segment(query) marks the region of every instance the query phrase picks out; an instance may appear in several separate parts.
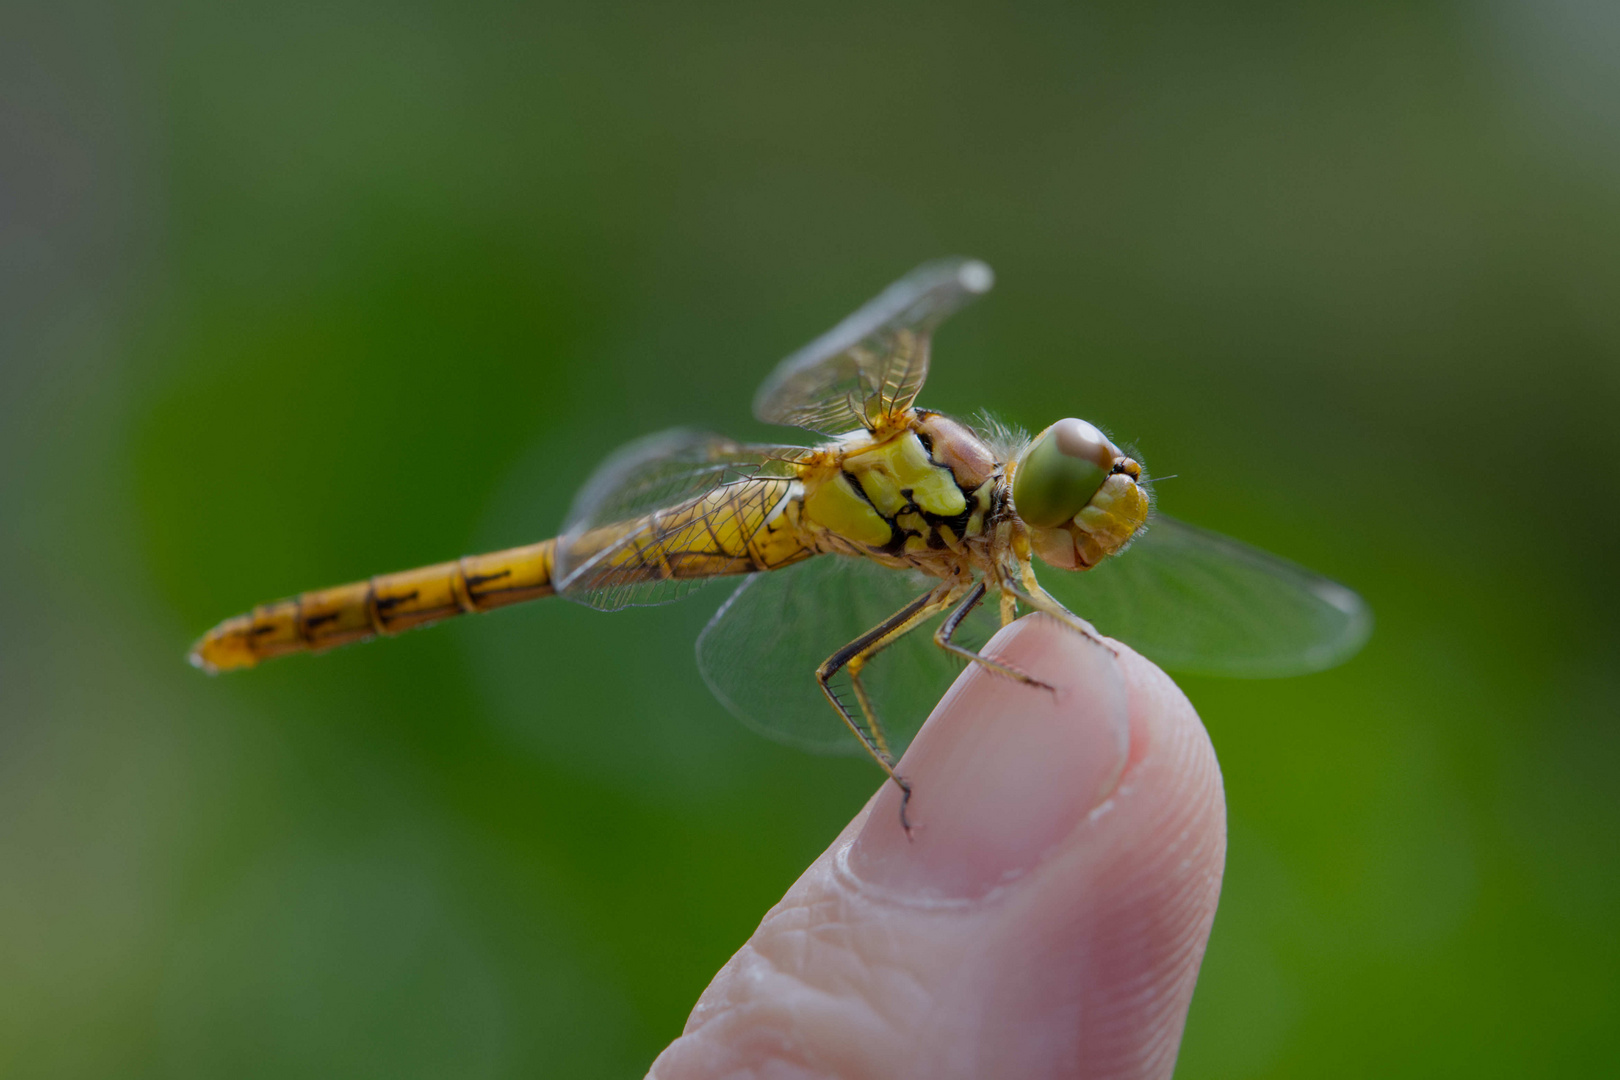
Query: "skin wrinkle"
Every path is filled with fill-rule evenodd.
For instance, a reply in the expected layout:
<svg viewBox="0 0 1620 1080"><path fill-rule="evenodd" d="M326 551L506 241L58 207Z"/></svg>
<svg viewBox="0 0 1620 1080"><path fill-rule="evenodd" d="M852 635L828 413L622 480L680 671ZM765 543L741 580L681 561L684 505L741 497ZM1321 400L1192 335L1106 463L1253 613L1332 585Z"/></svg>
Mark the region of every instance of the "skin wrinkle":
<svg viewBox="0 0 1620 1080"><path fill-rule="evenodd" d="M813 981L821 989L853 989L869 998L869 1007L879 1016L896 1024L909 1002L914 1010L927 1006L924 980L904 964L857 962L857 973L875 977L850 979L846 970L839 965L820 963L802 968L807 978L818 975ZM907 957L905 951L898 948L893 924L888 920L871 918L857 910L859 899L834 891L822 905L835 905L838 910L824 925L812 931L819 939L824 932L829 936L824 943L833 947L830 957ZM864 981L874 983L872 987L863 986Z"/></svg>
<svg viewBox="0 0 1620 1080"><path fill-rule="evenodd" d="M678 1068L682 1075L712 1075L723 1066L743 1069L737 1075L757 1075L756 1070L769 1064L797 1066L816 1076L837 1075L837 1064L806 1053L806 1048L796 1034L800 1016L806 1007L800 996L775 986L776 980L766 978L751 990L769 1001L765 1004L757 999L720 1010L704 1024L705 1038L685 1041L688 1052Z"/></svg>
<svg viewBox="0 0 1620 1080"><path fill-rule="evenodd" d="M778 1077L1168 1077L1218 896L1225 843L1220 774L1208 738L1179 689L1157 669L1119 645L1130 719L1127 763L1110 797L1086 815L1018 879L978 900L931 904L886 897L883 889L863 888L839 862L872 811L871 802L764 919L752 940L722 970L653 1074L667 1080L699 1076Z"/></svg>
<svg viewBox="0 0 1620 1080"><path fill-rule="evenodd" d="M820 906L837 906L838 912L826 926L837 931L832 950L798 969L806 982L821 991L852 990L864 997L867 1010L899 1031L913 1022L913 1018L926 1010L931 999L925 988L929 979L937 977L932 964L922 973L913 967L928 960L905 949L892 920L872 917L866 909L869 899L834 891ZM853 958L854 977L841 961Z"/></svg>
<svg viewBox="0 0 1620 1080"><path fill-rule="evenodd" d="M810 904L803 903L797 886L766 918L752 943L732 959L715 982L724 1003L689 1020L688 1033L701 1029L705 1035L724 1034L740 1026L764 1024L772 1034L770 1058L810 1067L826 1064L826 1071L811 1075L848 1075L843 1067L815 1052L817 1047L828 1043L827 1032L838 1031L858 1043L864 1028L870 1042L889 1037L882 1030L897 1002L892 987L870 976L881 967L863 960L847 938L849 926L872 925L861 915L852 920L813 913L816 908L846 909L851 898L835 894L813 897ZM814 931L843 927L839 940L823 941L820 948L804 951L776 948L789 940L804 941L801 929L778 935L776 923L803 924L808 920ZM907 973L901 972L920 997L921 984ZM769 984L770 990L762 1006L760 984ZM889 949L866 954L870 956L897 955ZM927 1005L919 1000L911 1011L921 1011ZM882 964L881 968L899 970L895 964Z"/></svg>

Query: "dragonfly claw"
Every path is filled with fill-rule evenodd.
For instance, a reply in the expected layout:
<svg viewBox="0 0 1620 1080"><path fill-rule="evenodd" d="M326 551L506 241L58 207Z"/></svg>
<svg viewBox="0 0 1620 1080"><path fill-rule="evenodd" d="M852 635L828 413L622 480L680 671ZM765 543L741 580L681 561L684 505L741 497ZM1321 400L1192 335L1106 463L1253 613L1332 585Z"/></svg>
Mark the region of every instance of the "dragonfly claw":
<svg viewBox="0 0 1620 1080"><path fill-rule="evenodd" d="M902 798L899 811L900 824L909 842L913 840L913 826L908 817L907 808L912 795L911 785L897 775L892 778L902 791Z"/></svg>

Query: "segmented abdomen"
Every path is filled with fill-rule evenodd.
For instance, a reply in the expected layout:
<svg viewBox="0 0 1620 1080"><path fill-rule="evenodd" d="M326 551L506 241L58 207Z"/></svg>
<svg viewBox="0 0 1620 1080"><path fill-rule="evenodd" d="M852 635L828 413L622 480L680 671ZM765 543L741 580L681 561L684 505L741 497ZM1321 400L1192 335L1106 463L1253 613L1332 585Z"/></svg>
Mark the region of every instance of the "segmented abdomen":
<svg viewBox="0 0 1620 1080"><path fill-rule="evenodd" d="M303 651L319 651L379 635L394 634L460 614L478 612L551 595L555 539L536 544L377 577L268 604L222 622L195 644L190 657L193 665L211 672L250 667L263 660Z"/></svg>
<svg viewBox="0 0 1620 1080"><path fill-rule="evenodd" d="M567 578L559 582L556 540L377 577L268 604L222 622L197 642L190 655L193 665L211 672L250 667L266 659L306 651L317 651L431 624L459 614L485 611L555 594L560 584L570 597L601 607L622 606L607 599L640 596L664 582L712 577L778 568L814 553L801 542L798 526L797 481L775 478L735 482L656 513L589 531L568 540Z"/></svg>

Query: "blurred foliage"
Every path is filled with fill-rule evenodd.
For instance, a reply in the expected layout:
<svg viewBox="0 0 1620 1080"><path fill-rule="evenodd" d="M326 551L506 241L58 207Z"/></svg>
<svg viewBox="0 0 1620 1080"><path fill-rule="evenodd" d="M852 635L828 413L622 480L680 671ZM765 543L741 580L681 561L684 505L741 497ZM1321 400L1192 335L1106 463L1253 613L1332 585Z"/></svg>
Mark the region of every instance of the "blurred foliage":
<svg viewBox="0 0 1620 1080"><path fill-rule="evenodd" d="M1183 1077L1581 1074L1615 1058L1620 962L1619 624L1620 140L1614 11L1580 0L1462 5L817 5L101 4L9 4L0 18L0 883L0 1075L623 1076L646 1067L724 958L878 783L867 765L793 754L742 731L702 690L690 645L723 588L671 608L607 616L555 602L212 682L181 662L194 633L256 600L546 535L584 472L618 441L674 423L763 436L747 405L768 367L921 259L964 252L996 266L999 289L944 330L926 404L1040 427L1058 415L1085 415L1139 446L1172 513L1277 550L1360 588L1380 617L1368 651L1338 672L1275 684L1185 681L1220 751L1232 817L1229 875L1179 1068Z"/></svg>

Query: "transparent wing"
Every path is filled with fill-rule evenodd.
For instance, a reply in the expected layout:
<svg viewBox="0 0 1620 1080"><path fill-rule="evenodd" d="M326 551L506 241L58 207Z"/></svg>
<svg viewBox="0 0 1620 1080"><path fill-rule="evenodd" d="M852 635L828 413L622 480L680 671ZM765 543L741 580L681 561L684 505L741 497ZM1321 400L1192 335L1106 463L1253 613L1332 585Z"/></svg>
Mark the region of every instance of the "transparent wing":
<svg viewBox="0 0 1620 1080"><path fill-rule="evenodd" d="M588 480L575 500L558 541L552 581L564 597L604 610L664 603L680 598L715 576L750 571L749 542L793 489L792 463L806 452L798 447L741 444L715 435L676 429L634 441L609 457Z"/></svg>
<svg viewBox="0 0 1620 1080"><path fill-rule="evenodd" d="M949 259L923 264L824 335L781 363L763 384L755 397L754 412L760 420L836 435L858 430L885 414L911 405L927 377L931 333L947 316L991 287L994 275L985 263L966 259Z"/></svg>
<svg viewBox="0 0 1620 1080"><path fill-rule="evenodd" d="M1068 608L1166 668L1192 673L1240 677L1276 677L1302 674L1332 667L1353 655L1367 639L1373 623L1370 610L1355 592L1294 564L1240 542L1161 516L1125 551L1089 571L1075 572L1040 567L1040 583Z"/></svg>
<svg viewBox="0 0 1620 1080"><path fill-rule="evenodd" d="M718 700L748 726L773 739L802 749L826 753L862 753L862 748L823 695L815 678L816 668L833 653L939 583L920 574L890 569L863 559L826 555L782 570L752 576L741 583L699 636L696 648L699 671ZM962 666L931 641L937 619L903 637L876 656L861 675L897 758ZM982 645L998 626L993 612L979 608L957 639L975 649ZM842 697L856 708L852 694Z"/></svg>

